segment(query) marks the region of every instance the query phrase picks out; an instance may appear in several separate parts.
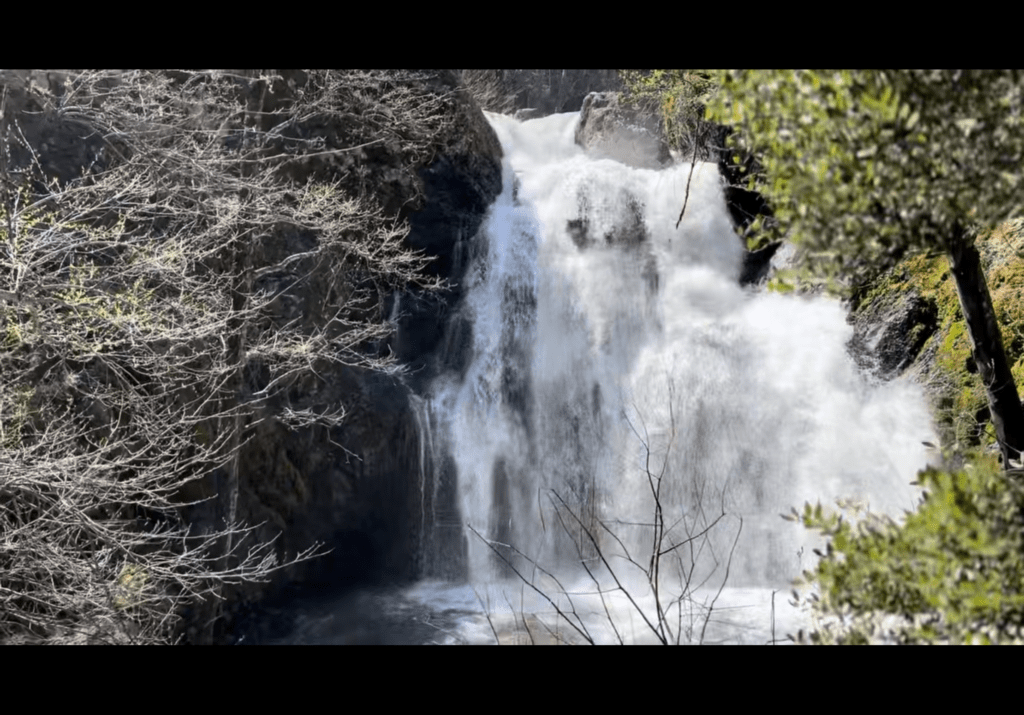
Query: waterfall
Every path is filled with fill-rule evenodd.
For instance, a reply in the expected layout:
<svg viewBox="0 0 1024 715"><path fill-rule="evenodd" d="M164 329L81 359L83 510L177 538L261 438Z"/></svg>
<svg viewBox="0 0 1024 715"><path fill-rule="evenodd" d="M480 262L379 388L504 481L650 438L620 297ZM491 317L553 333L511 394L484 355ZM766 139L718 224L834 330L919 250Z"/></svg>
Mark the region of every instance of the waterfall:
<svg viewBox="0 0 1024 715"><path fill-rule="evenodd" d="M504 148L503 188L476 240L460 309L472 326L472 356L464 372L439 375L431 386L428 409L436 474L445 473L465 533L454 539L451 513L444 518L448 536L424 541L444 545L427 562L460 562L448 572L465 574L473 585L516 584L527 578L551 597L619 582L638 599L652 597L652 548L658 550L664 594L682 589L692 601L701 589L740 588L783 589L811 563L809 534L778 516L807 501L828 504L840 497L861 499L874 510L897 516L917 502L913 479L928 457L922 442L934 439L922 390L907 380L874 385L859 372L846 350L852 331L838 302L739 287L743 245L731 228L716 165L695 165L685 216L675 227L691 168L686 162L662 170L640 169L588 155L573 142L577 112L523 122L488 114ZM424 485L431 509L438 508L437 487ZM604 606L599 619L615 620Z"/></svg>

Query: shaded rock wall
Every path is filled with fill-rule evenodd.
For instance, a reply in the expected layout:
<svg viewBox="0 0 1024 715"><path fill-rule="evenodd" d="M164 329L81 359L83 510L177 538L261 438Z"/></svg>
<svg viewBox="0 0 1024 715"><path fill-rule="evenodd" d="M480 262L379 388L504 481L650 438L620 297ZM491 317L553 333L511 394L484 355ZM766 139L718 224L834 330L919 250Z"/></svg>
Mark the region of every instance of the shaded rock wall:
<svg viewBox="0 0 1024 715"><path fill-rule="evenodd" d="M532 70L461 70L464 82L477 98L483 108L489 111L512 114L518 111L517 118L524 119L540 117L555 113L579 111L587 95L593 92L618 91L624 88L616 70L553 70L536 69Z"/></svg>
<svg viewBox="0 0 1024 715"><path fill-rule="evenodd" d="M440 292L409 291L393 296L391 308L398 314L396 335L389 345L401 362L410 368L410 384L421 390L444 366L464 358L465 341L456 346L443 344L452 307L458 304L463 294L462 281L469 262L472 242L490 205L501 190L500 146L493 132L480 113L479 118L485 124L480 130L495 140L493 144L483 148L480 152L442 156L421 172L426 198L424 208L411 214L408 244L435 257L429 270L449 282L449 287Z"/></svg>
<svg viewBox="0 0 1024 715"><path fill-rule="evenodd" d="M420 545L424 494L420 490L429 466L420 462L419 430L409 397L427 382L437 357L449 310L461 297L460 284L469 245L489 205L501 191L500 144L473 98L459 88L457 77L449 71L420 72L406 81L418 90L445 100L449 120L435 132L431 148L412 160L399 146L384 142L342 167L358 190L371 193L396 220L409 220L408 245L433 257L427 271L450 282L450 288L438 293L409 289L392 294L383 309L394 316L396 331L379 349L393 352L408 369L406 376L379 374L347 367L324 376L330 391L317 399L344 406L347 420L337 428L290 431L271 421L259 427L243 457L244 497L240 515L249 523L268 522L257 536L264 539L282 531L281 552L291 554L317 540L334 551L323 558L287 569L277 583L300 582L310 587L409 580L422 572ZM321 126L311 122L302 129L304 137L323 135L328 146L362 139L345 123ZM235 598L252 602L275 590L248 588ZM306 166L302 175L332 171L332 166Z"/></svg>
<svg viewBox="0 0 1024 715"><path fill-rule="evenodd" d="M473 97L460 87L458 76L449 70L397 71L371 80L353 74L353 83L371 81L362 91L324 97L323 76L301 70L260 71L232 70L166 74L174 82L209 82L232 95L273 138L268 151L285 151L292 142L307 142L320 150L299 161L281 161L280 178L298 185L312 179L335 182L344 194L373 196L388 218L410 225L406 244L433 257L426 272L450 281L448 290L436 293L398 288L381 303L352 306L355 317L392 316L397 334L373 348L383 354L392 351L413 370L407 379L399 372L383 374L346 366L317 367L317 375L293 383L283 399L292 404L346 412L346 420L337 427L286 428L277 417L284 404L269 403L246 433L240 461L238 518L254 528L249 543L274 541L278 555L284 559L320 541L332 554L280 570L269 584L246 584L224 591L229 603L216 637L228 637L236 615L289 582L330 585L372 581L402 581L419 575L423 469L416 416L410 409L411 385L423 384L437 355L458 353L441 345L450 306L457 302L470 243L488 206L501 191L501 146ZM3 78L12 89L6 110L16 117L44 172L38 179L67 182L110 165L110 145L85 117L70 117L34 102L30 85L54 93L67 90L63 76L29 72ZM316 308L326 300L326 271L331 269L297 261L291 266L306 277L296 284L292 275L260 274L252 286L256 290L289 286L275 302L273 319L312 327L321 317ZM181 498L207 500L185 510L187 519L200 531L223 526L226 474L219 469L191 484ZM252 264L274 263L309 250L318 238L288 225L269 226L251 242ZM426 126L397 122L387 112L410 97L442 108ZM26 145L12 144L12 170L28 168L31 153ZM316 94L332 111L288 113ZM210 614L200 609L186 614L185 637L198 638L197 621ZM226 132L223 146L245 145L245 132ZM398 99L383 108L373 99L383 92L397 93ZM250 378L260 382L259 365L253 365Z"/></svg>

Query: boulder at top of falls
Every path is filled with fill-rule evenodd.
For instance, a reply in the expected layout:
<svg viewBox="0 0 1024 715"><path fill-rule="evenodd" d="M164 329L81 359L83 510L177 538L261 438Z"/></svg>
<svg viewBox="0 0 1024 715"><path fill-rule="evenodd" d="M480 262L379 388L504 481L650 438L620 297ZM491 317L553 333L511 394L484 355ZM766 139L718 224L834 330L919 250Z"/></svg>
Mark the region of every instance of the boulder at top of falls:
<svg viewBox="0 0 1024 715"><path fill-rule="evenodd" d="M544 116L543 111L538 108L523 108L516 111L514 115L514 118L519 121L526 121L543 117Z"/></svg>
<svg viewBox="0 0 1024 715"><path fill-rule="evenodd" d="M594 157L612 159L636 168L659 169L672 164L672 158L658 117L640 109L623 104L618 92L595 92L588 95L584 101L575 137L576 143Z"/></svg>

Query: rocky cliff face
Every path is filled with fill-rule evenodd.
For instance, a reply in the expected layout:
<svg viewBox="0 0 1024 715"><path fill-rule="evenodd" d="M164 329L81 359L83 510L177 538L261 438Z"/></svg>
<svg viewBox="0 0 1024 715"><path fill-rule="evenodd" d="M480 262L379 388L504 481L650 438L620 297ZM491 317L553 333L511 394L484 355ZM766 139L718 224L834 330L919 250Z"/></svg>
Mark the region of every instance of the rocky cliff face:
<svg viewBox="0 0 1024 715"><path fill-rule="evenodd" d="M917 255L900 262L864 291L853 306L850 319L855 331L851 347L860 363L882 380L908 373L927 390L944 447L992 446L994 435L989 420L987 398L972 357L971 345L945 255ZM1011 370L1018 385L1024 384L1024 257L1024 231L1019 221L1011 221L979 236L978 245Z"/></svg>
<svg viewBox="0 0 1024 715"><path fill-rule="evenodd" d="M416 577L421 571L419 543L423 469L416 416L410 408L410 394L425 383L437 361L448 307L458 301L468 247L490 205L501 190L501 146L474 99L461 89L454 73L440 71L423 73L406 81L418 91L445 101L447 121L438 127L428 150L410 158L398 139L381 142L350 158L340 167L309 165L294 181L319 170L354 177L355 188L373 194L396 220L410 222L406 244L433 257L427 272L449 282L449 287L440 292L409 289L387 296L385 309L395 315L396 333L379 348L392 351L407 369L404 377L344 368L323 377L331 392L318 398L345 406L346 421L332 430L289 430L272 421L262 424L243 456L244 496L240 516L249 524L267 523L256 534L262 540L281 533L280 550L287 555L320 540L332 553L286 571L277 583L300 582L312 587L372 582L398 582ZM322 137L328 146L361 141L351 125L304 126L305 137ZM253 602L275 589L247 587L236 599ZM287 97L288 85L279 88Z"/></svg>
<svg viewBox="0 0 1024 715"><path fill-rule="evenodd" d="M541 117L556 113L580 111L586 96L593 92L620 91L624 87L617 70L461 70L463 83L472 91L485 110L513 115L522 120Z"/></svg>
<svg viewBox="0 0 1024 715"><path fill-rule="evenodd" d="M371 284L353 261L349 283L354 297L349 313L357 320L389 315L397 331L392 337L364 346L369 358L394 352L410 370L384 373L334 362L317 363L312 375L294 381L278 399L267 400L244 434L238 469L238 520L254 527L248 544L274 542L278 556L285 559L319 541L329 555L275 572L272 583L232 586L223 592L229 604L214 638L227 638L239 613L289 582L330 585L370 581L402 581L418 575L422 469L416 416L410 409L411 387L425 379L438 353L448 306L458 299L468 245L492 200L501 192L501 146L472 96L461 88L457 74L446 70L356 73L331 86L322 74L300 70L166 72L171 97L176 87L205 88L249 118L249 130L222 128L219 148L234 159L251 150L252 131L261 132L260 156L274 158L277 179L299 192L311 180L333 185L339 197L370 196L381 209L383 221L410 227L404 243L430 257L425 273L450 282L442 292L398 285L385 295L366 293ZM10 169L33 177L44 194L49 181L64 185L101 172L118 162L117 150L84 112L61 111L60 93L82 91L64 73L22 72L0 76L8 90L6 111L23 133L11 144ZM267 325L286 325L301 332L318 326L330 290L337 290L337 265L319 265L307 257L320 239L285 222L270 223L253 232L243 263L251 267L251 290L277 296L266 308ZM220 529L226 516L222 495L228 486L228 472L218 468L188 486L181 499L202 500L183 511L198 531ZM345 413L345 419L333 427L290 425L280 418L286 408L295 405ZM197 622L210 614L199 608L184 614L186 640L200 638ZM245 376L255 384L266 380L255 362ZM303 111L312 96L331 111ZM106 101L94 83L94 104ZM295 146L304 147L300 158L289 159ZM296 201L295 195L283 191L281 201ZM121 82L114 73L107 81L112 88ZM413 113L427 104L432 111Z"/></svg>

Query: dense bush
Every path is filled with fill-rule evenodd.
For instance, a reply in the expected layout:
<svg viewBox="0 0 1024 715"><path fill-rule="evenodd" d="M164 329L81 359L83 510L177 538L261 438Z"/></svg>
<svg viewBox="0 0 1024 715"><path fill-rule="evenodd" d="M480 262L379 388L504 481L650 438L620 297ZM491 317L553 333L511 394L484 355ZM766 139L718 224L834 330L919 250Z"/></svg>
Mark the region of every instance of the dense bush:
<svg viewBox="0 0 1024 715"><path fill-rule="evenodd" d="M862 519L854 506L837 513L806 505L803 513L790 516L830 538L816 568L803 575L815 587L805 600L817 618L815 631L799 639L817 643L857 644L882 641L902 643L1019 643L1024 635L1024 517L1024 473L1000 471L994 458L975 454L969 463L951 470L928 468L918 476L925 491L919 507L901 524L869 514Z"/></svg>

